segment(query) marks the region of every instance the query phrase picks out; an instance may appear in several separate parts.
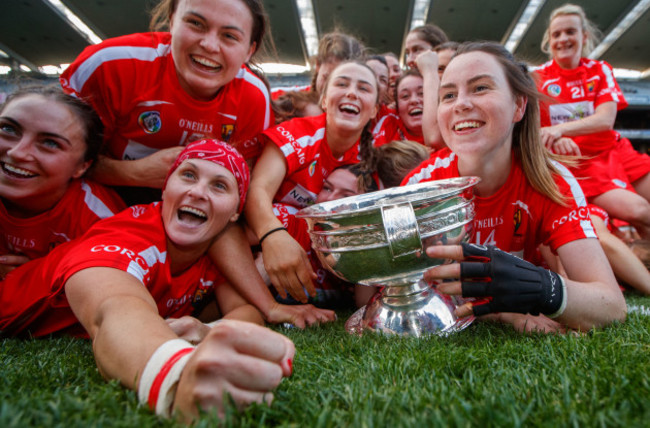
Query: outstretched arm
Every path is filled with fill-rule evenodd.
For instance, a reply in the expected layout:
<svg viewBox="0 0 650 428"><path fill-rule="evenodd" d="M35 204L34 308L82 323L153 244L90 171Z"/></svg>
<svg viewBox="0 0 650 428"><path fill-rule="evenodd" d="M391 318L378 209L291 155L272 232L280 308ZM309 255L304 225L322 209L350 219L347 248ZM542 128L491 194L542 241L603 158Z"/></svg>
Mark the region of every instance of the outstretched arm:
<svg viewBox="0 0 650 428"><path fill-rule="evenodd" d="M462 262L430 268L425 274L425 279L432 281L440 279L457 279L458 281L440 283L437 287L442 293L475 297L481 297L486 299L464 305L457 310L459 316L497 312L545 314L570 327L583 330L606 325L614 321L625 319L626 308L624 299L617 286L606 259L596 240L582 239L564 245L557 250L569 278L561 278L558 274L533 265L495 248L464 244L460 246L433 246L426 249L429 257L446 258ZM588 260L589 268L583 265Z"/></svg>
<svg viewBox="0 0 650 428"><path fill-rule="evenodd" d="M71 276L65 287L67 298L75 314L90 335L98 368L104 377L118 380L127 387L138 390L139 397L155 409L158 414L170 415L173 407L188 421L198 414L198 409L216 408L222 414L227 393L239 407L255 402L270 402L273 396L267 393L278 385L282 377L290 375L294 349L293 344L284 336L254 324L228 320L215 325L197 348L179 338L158 314L154 300L143 285L129 274L116 269L99 267L85 269Z"/></svg>

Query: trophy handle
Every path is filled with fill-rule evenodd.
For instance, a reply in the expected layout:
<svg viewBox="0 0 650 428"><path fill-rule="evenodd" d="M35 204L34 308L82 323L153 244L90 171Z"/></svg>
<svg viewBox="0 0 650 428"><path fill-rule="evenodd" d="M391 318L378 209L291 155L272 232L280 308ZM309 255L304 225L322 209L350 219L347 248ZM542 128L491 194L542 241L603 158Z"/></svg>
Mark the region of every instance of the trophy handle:
<svg viewBox="0 0 650 428"><path fill-rule="evenodd" d="M391 254L393 259L417 253L421 253L423 249L417 221L413 208L410 202L406 202L398 204L385 206L381 206L381 210L385 234L388 241Z"/></svg>

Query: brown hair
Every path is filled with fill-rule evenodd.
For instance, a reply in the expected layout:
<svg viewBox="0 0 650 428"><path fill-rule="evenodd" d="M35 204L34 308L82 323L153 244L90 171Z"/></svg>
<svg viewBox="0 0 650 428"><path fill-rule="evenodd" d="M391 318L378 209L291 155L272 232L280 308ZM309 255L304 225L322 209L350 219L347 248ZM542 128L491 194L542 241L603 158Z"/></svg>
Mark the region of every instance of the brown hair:
<svg viewBox="0 0 650 428"><path fill-rule="evenodd" d="M432 49L434 49L439 45L443 43L448 41L448 38L444 31L439 27L433 24L425 24L425 25L417 27L411 30L410 33L416 33L420 39L431 45Z"/></svg>
<svg viewBox="0 0 650 428"><path fill-rule="evenodd" d="M365 170L361 164L348 164L335 168L335 170L343 169L348 171L357 177L357 193L365 193L369 192L378 191L379 187L373 176L374 171Z"/></svg>
<svg viewBox="0 0 650 428"><path fill-rule="evenodd" d="M296 117L304 117L303 110L306 105L311 104L318 106L319 100L318 94L311 91L290 91L281 95L275 100L273 100L272 104L277 124Z"/></svg>
<svg viewBox="0 0 650 428"><path fill-rule="evenodd" d="M457 51L457 50L460 45L460 43L453 41L449 41L442 43L433 49L435 52L439 52L444 50L448 50Z"/></svg>
<svg viewBox="0 0 650 428"><path fill-rule="evenodd" d="M366 54L364 45L359 40L352 36L339 31L334 31L323 35L320 39L317 54L315 59L316 71L312 77L311 86L311 91L316 91L316 83L319 69L321 65L330 61L336 61L341 62L348 61L363 60Z"/></svg>
<svg viewBox="0 0 650 428"><path fill-rule="evenodd" d="M265 11L262 0L237 0L244 3L250 12L253 20L250 44L256 43L255 53L262 47L264 41L264 37L267 32L269 25L268 17ZM169 26L173 15L176 10L180 0L162 0L151 10L151 18L149 26L150 31L165 31L169 30Z"/></svg>
<svg viewBox="0 0 650 428"><path fill-rule="evenodd" d="M103 146L104 126L100 118L96 112L91 106L81 99L64 93L58 84L52 85L30 85L19 88L7 97L0 107L0 115L11 102L29 95L38 95L62 104L72 111L80 121L84 130L84 141L86 145L86 149L84 153L84 161L95 161Z"/></svg>
<svg viewBox="0 0 650 428"><path fill-rule="evenodd" d="M582 30L587 36L586 42L583 45L581 55L585 58L596 46L600 38L601 34L600 30L586 17L586 14L583 8L574 4L565 4L557 8L552 11L541 43L541 50L550 55L550 24L557 16L574 15L579 17L581 22Z"/></svg>
<svg viewBox="0 0 650 428"><path fill-rule="evenodd" d="M423 162L429 158L430 152L428 148L421 144L413 141L405 140L396 140L381 146L377 149L378 153L377 172L380 179L385 188L399 186L406 175Z"/></svg>
<svg viewBox="0 0 650 428"><path fill-rule="evenodd" d="M539 125L540 119L538 100L539 95L534 81L528 72L526 64L516 60L512 54L501 45L495 42L467 42L459 46L456 56L476 51L486 53L494 57L501 66L513 95L525 97L527 102L523 118L515 124L512 133L512 149L516 157L521 161L524 174L534 189L548 197L556 203L565 204L564 197L558 188L552 174L560 174L553 161L560 158L548 152L541 142Z"/></svg>

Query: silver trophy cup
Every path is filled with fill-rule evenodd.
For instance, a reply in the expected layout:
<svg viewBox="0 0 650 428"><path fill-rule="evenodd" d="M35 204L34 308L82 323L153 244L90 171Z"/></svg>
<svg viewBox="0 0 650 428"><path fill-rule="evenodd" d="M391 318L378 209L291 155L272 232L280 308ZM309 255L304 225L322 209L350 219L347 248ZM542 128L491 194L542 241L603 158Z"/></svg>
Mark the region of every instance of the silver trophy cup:
<svg viewBox="0 0 650 428"><path fill-rule="evenodd" d="M481 180L475 177L463 177L417 184L384 190L317 204L303 209L296 215L307 220L313 249L324 267L340 278L349 282L382 288L366 306L353 315L346 323L346 330L358 334L365 330L417 337L428 334L447 334L461 330L473 322L473 317L456 318L454 310L463 300L439 293L422 279L425 270L450 261L430 258L424 252L429 245L456 244L469 240L474 215L473 186Z"/></svg>

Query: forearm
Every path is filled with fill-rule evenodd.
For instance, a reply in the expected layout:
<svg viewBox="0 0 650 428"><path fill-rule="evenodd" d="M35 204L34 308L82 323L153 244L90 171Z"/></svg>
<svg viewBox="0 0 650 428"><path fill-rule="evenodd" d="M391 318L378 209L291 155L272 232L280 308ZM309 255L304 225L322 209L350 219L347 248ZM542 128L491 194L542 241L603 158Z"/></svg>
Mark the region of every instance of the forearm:
<svg viewBox="0 0 650 428"><path fill-rule="evenodd" d="M138 175L137 161L118 160L110 158L101 155L91 170L90 173L91 178L100 183L111 186L147 186L137 179Z"/></svg>
<svg viewBox="0 0 650 428"><path fill-rule="evenodd" d="M616 117L616 104L613 102L609 102L599 106L593 115L577 120L556 125L554 127L560 131L563 136L570 137L586 135L613 129L614 124Z"/></svg>
<svg viewBox="0 0 650 428"><path fill-rule="evenodd" d="M246 218L246 222L257 238L258 240L267 232L273 229L283 226L282 222L277 218L273 212L272 200L268 193L265 189L251 186L245 209Z"/></svg>
<svg viewBox="0 0 650 428"><path fill-rule="evenodd" d="M437 69L430 70L426 69L422 72L423 78L423 107L422 130L426 146L437 150L443 148L445 145L440 132L437 119L439 79Z"/></svg>
<svg viewBox="0 0 650 428"><path fill-rule="evenodd" d="M617 285L603 282L596 282L586 283L573 281L565 278L567 297L567 305L565 311L555 320L574 329L584 330L583 331L604 326L616 321L624 321L626 316L626 304L623 296Z"/></svg>
<svg viewBox="0 0 650 428"><path fill-rule="evenodd" d="M212 245L209 252L212 261L222 274L239 294L259 309L266 319L272 306L275 301L256 268L253 257L242 227L237 224L233 224L223 233L219 237Z"/></svg>
<svg viewBox="0 0 650 428"><path fill-rule="evenodd" d="M264 325L264 320L259 310L254 307L254 306L246 304L238 307L232 310L222 318L224 319L228 319L244 321L249 322L260 325Z"/></svg>
<svg viewBox="0 0 650 428"><path fill-rule="evenodd" d="M117 379L128 388L137 389L137 383L147 362L156 349L166 341L177 338L176 334L171 330L167 324L148 303L136 297L117 296L103 302L99 309L98 320L91 335L93 339L93 348L96 362L100 372L106 379Z"/></svg>

